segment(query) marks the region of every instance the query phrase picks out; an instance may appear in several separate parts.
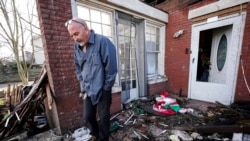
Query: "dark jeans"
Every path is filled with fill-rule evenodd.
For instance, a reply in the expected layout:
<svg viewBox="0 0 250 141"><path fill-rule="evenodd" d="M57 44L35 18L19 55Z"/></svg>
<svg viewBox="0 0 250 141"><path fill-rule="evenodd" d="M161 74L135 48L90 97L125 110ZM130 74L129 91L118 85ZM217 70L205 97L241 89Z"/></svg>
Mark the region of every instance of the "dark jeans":
<svg viewBox="0 0 250 141"><path fill-rule="evenodd" d="M91 135L96 136L98 136L99 140L100 141L107 141L109 140L109 136L110 118L110 106L112 101L111 92L112 91L103 91L99 103L93 106L91 100L88 96L85 100L84 105L84 117L86 121L88 126L91 130ZM98 123L96 118L97 118L96 114L98 113L99 119Z"/></svg>

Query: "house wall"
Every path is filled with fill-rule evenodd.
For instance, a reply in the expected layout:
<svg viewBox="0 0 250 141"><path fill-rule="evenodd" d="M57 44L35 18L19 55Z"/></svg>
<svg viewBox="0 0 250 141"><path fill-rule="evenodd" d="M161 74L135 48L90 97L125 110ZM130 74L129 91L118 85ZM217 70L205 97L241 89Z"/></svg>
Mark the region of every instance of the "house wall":
<svg viewBox="0 0 250 141"><path fill-rule="evenodd" d="M44 48L45 60L48 77L51 88L55 99L54 100L53 108L50 112L49 119L49 123L53 123L51 128L57 128L63 134L76 129L84 125L83 118L83 103L79 96L80 89L79 84L76 78L75 72L75 68L73 60L73 41L64 25L67 20L72 18L71 1L59 0L37 0L37 7L39 19L41 30L41 35ZM119 112L121 108L121 99L119 93L115 93L112 98L113 98L111 113Z"/></svg>
<svg viewBox="0 0 250 141"><path fill-rule="evenodd" d="M166 42L166 57L165 66L166 66L165 70L168 77L168 81L166 85L166 89L170 92L176 94L182 92L183 97L188 95L189 66L190 54L185 51L190 50L191 46L191 28L192 24L191 20L188 20L188 11L217 1L218 0L203 0L203 1L196 3L192 5L183 5L176 3L177 7L171 4L171 8L167 3L157 7L168 12L169 16L169 21L167 25ZM244 33L242 48L242 59L244 67L244 70L247 82L250 83L250 67L250 39L249 41L250 35L250 12L249 7L250 9L249 3L247 9L247 14ZM238 74L236 90L235 95L235 101L250 101L250 93L247 88L242 74L241 63L240 64ZM184 30L183 34L177 38L173 38L174 33L180 30Z"/></svg>
<svg viewBox="0 0 250 141"><path fill-rule="evenodd" d="M148 92L150 96L159 94L163 91L166 91L166 83L168 82L159 82L161 83L157 83L148 85Z"/></svg>

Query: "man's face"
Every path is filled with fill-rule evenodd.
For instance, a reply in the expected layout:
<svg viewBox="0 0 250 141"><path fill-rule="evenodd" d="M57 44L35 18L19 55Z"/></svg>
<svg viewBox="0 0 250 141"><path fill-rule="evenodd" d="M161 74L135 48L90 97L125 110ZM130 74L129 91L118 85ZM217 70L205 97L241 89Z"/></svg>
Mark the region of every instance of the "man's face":
<svg viewBox="0 0 250 141"><path fill-rule="evenodd" d="M70 35L74 40L74 41L78 42L81 46L84 46L86 43L88 39L88 31L87 27L82 25L78 23L73 22L73 24L72 22L69 26L68 24L68 31Z"/></svg>

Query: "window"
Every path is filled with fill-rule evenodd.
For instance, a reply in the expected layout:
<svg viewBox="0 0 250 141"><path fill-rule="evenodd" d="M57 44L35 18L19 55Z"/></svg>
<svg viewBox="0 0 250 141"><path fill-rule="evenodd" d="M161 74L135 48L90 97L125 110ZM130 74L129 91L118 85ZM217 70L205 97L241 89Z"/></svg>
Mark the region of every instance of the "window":
<svg viewBox="0 0 250 141"><path fill-rule="evenodd" d="M83 18L86 22L90 29L94 29L95 33L101 34L107 37L112 41L114 42L112 35L113 35L112 18L112 12L99 9L98 9L91 7L86 7L81 5L77 5L78 15L78 17Z"/></svg>
<svg viewBox="0 0 250 141"><path fill-rule="evenodd" d="M147 72L148 80L155 80L161 78L165 78L164 71L164 42L160 40L162 40L161 36L165 35L163 34L165 30L164 27L160 27L152 24L147 24L146 29L146 43L145 47L146 51Z"/></svg>
<svg viewBox="0 0 250 141"><path fill-rule="evenodd" d="M148 25L146 31L146 51L147 61L147 65L148 75L157 75L158 73L158 62L159 46L159 28L158 28Z"/></svg>
<svg viewBox="0 0 250 141"><path fill-rule="evenodd" d="M217 67L220 72L223 68L225 64L227 51L227 40L226 35L223 35L220 40L217 53Z"/></svg>

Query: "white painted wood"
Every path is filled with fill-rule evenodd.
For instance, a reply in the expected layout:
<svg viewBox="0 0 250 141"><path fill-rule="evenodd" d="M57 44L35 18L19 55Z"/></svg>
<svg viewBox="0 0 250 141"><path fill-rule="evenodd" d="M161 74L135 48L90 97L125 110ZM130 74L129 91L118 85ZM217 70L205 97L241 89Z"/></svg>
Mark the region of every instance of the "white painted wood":
<svg viewBox="0 0 250 141"><path fill-rule="evenodd" d="M191 47L192 53L190 57L190 63L189 84L188 97L194 99L205 101L212 102L218 101L224 104L228 105L234 102L234 98L239 64L241 51L242 39L244 29L245 17L245 13L242 13L242 15L228 17L228 18L219 19L218 21L210 23L193 25L192 30ZM221 83L217 83L205 82L196 81L197 68L198 54L199 44L200 32L206 30L218 28L228 25L232 25L232 30L229 50L228 55L227 68L225 71L225 82Z"/></svg>
<svg viewBox="0 0 250 141"><path fill-rule="evenodd" d="M232 28L231 26L229 27L222 27L213 31L213 35L211 51L211 55L210 60L211 64L209 72L209 82L212 83L217 83L224 84L226 83L226 79L227 71L232 71L230 66L235 66L234 62L233 62L229 60L229 56L232 55L230 51L232 50L231 41L232 43L231 36L232 32ZM227 39L227 50L225 63L223 69L220 71L218 70L217 65L217 55L219 43L222 36L223 35L225 35Z"/></svg>
<svg viewBox="0 0 250 141"><path fill-rule="evenodd" d="M189 19L195 18L200 16L215 12L221 10L235 6L240 5L245 3L250 2L250 0L220 0L220 1L212 3L208 5L198 8L194 9L189 11L188 18Z"/></svg>
<svg viewBox="0 0 250 141"><path fill-rule="evenodd" d="M144 3L138 0L106 0L109 2L123 8L127 9L140 13L140 14L148 16L154 19L156 19L162 22L167 23L168 21L168 15L167 13L155 8Z"/></svg>

